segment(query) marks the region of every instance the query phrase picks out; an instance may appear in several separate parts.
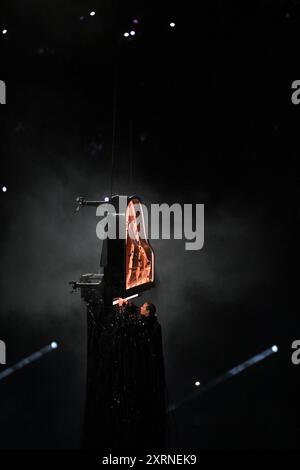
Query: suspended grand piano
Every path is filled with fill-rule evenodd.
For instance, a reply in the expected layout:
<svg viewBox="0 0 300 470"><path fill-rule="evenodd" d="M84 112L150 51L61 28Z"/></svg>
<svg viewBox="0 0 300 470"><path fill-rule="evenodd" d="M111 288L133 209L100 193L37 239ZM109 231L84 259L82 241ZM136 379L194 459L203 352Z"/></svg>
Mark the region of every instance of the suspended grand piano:
<svg viewBox="0 0 300 470"><path fill-rule="evenodd" d="M115 223L117 229L116 238L107 238L103 241L100 259L100 268L98 273L82 275L79 282L71 281L74 289L80 288L82 296L86 301L101 300L108 306L112 302L116 303L118 298L131 298L155 286L155 263L153 250L147 238L140 234L146 234L145 221L141 199L137 196L126 197L127 203L124 209L120 199L124 200L124 196L112 196L108 203L115 208L113 217L116 217ZM79 196L78 201L77 211L86 206L97 207L101 204L108 204L104 201L89 201Z"/></svg>

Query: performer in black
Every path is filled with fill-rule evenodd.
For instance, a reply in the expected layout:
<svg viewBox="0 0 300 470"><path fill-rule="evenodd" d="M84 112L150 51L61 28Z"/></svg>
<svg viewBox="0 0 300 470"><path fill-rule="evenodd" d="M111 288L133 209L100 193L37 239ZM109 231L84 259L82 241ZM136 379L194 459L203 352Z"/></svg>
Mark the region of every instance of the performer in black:
<svg viewBox="0 0 300 470"><path fill-rule="evenodd" d="M146 302L139 308L135 305L120 299L117 306L113 308L109 315L103 315L98 318L93 317L94 324L90 327L95 330L89 337L94 339L89 347L93 349L89 355L93 357L93 363L89 365L87 395L86 434L85 439L86 448L102 449L117 449L162 450L165 445L166 421L164 363L163 356L161 327L157 319L156 309L153 304Z"/></svg>

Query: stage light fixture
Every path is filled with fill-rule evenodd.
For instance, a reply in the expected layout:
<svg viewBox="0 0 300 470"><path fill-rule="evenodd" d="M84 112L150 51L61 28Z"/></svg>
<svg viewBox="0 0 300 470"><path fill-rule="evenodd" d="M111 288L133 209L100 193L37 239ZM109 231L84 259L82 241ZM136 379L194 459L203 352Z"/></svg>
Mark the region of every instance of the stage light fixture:
<svg viewBox="0 0 300 470"><path fill-rule="evenodd" d="M104 200L105 202L109 202L109 197L105 197Z"/></svg>
<svg viewBox="0 0 300 470"><path fill-rule="evenodd" d="M58 347L58 345L55 341L51 343L30 355L21 360L14 365L5 369L2 371L0 371L0 381L4 379L10 375L41 358L42 357L46 354L50 352Z"/></svg>
<svg viewBox="0 0 300 470"><path fill-rule="evenodd" d="M243 372L247 369L263 361L269 357L273 356L274 353L278 352L279 349L277 345L273 345L273 346L262 352L254 356L240 364L234 367L220 376L208 383L204 384L199 392L194 391L190 393L187 397L168 407L168 412L172 412L184 404L190 401L194 398L198 397L199 394L211 389L233 377ZM199 381L195 382L195 386L199 387L200 383Z"/></svg>
<svg viewBox="0 0 300 470"><path fill-rule="evenodd" d="M176 22L171 22L170 25L171 28L174 28L176 24L174 23Z"/></svg>
<svg viewBox="0 0 300 470"><path fill-rule="evenodd" d="M95 14L95 11L91 11L90 14L90 16L95 16L96 12Z"/></svg>
<svg viewBox="0 0 300 470"><path fill-rule="evenodd" d="M133 29L130 33L131 36L135 36L136 33Z"/></svg>
<svg viewBox="0 0 300 470"><path fill-rule="evenodd" d="M129 37L129 33L127 32L125 32L124 35L124 37Z"/></svg>
<svg viewBox="0 0 300 470"><path fill-rule="evenodd" d="M7 34L7 29L3 29L2 32L3 35Z"/></svg>
<svg viewBox="0 0 300 470"><path fill-rule="evenodd" d="M7 187L5 186L2 187L2 192L7 192Z"/></svg>

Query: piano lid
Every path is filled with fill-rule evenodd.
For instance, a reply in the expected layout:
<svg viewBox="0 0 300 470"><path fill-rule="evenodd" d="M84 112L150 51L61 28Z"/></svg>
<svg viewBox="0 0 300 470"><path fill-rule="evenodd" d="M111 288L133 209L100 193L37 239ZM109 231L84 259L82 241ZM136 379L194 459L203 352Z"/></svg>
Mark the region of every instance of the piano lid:
<svg viewBox="0 0 300 470"><path fill-rule="evenodd" d="M105 242L106 246L105 249L107 253L105 271L105 278L111 289L113 298L121 297L126 298L132 295L140 293L154 286L155 278L155 260L153 250L146 236L146 232L145 219L141 199L137 196L126 197L127 204L125 208L121 207L120 200L121 196L115 196L108 202L114 206L116 213L116 222L118 226L120 218L125 218L125 225L123 219L120 225L121 229L118 239L112 239L108 238ZM123 229L126 233L121 233Z"/></svg>
<svg viewBox="0 0 300 470"><path fill-rule="evenodd" d="M139 199L135 198L129 201L126 213L126 290L129 290L139 286L154 282L154 253L148 241L140 235L146 233L146 231L143 210ZM137 218L137 212L139 215L139 224Z"/></svg>

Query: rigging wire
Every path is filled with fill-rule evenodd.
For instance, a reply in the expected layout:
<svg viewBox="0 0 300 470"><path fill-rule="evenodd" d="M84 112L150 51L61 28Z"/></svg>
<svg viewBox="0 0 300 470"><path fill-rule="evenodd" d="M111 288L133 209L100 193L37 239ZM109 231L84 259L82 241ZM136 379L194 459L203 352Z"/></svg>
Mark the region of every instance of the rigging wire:
<svg viewBox="0 0 300 470"><path fill-rule="evenodd" d="M110 186L110 198L113 194L113 185L115 164L116 142L116 137L117 115L118 93L118 76L119 68L118 45L118 37L115 41L114 32L118 23L118 0L115 0L115 4L114 9L115 10L113 22L112 27L113 43L115 43L115 51L113 65L113 99L112 122L112 132L111 155L111 163Z"/></svg>
<svg viewBox="0 0 300 470"><path fill-rule="evenodd" d="M114 67L114 74L113 97L113 105L112 128L112 136L111 159L111 165L110 186L110 198L113 194L113 187L114 171L115 161L116 139L117 110L118 90L118 50L116 50L115 60Z"/></svg>
<svg viewBox="0 0 300 470"><path fill-rule="evenodd" d="M117 38L115 48L115 53L113 69L113 99L112 122L112 132L111 155L111 163L110 186L110 198L113 194L114 184L117 144L116 146L117 136L117 127L118 101L120 97L119 88L119 70L120 66L119 55L119 40ZM128 164L129 172L129 183L130 191L133 183L133 170L134 152L133 135L134 121L133 108L134 98L132 95L131 113L131 117L129 123L129 166ZM116 4L115 8L116 12L115 15L117 18L118 4L118 0L116 0ZM130 94L134 94L134 90L132 89Z"/></svg>

